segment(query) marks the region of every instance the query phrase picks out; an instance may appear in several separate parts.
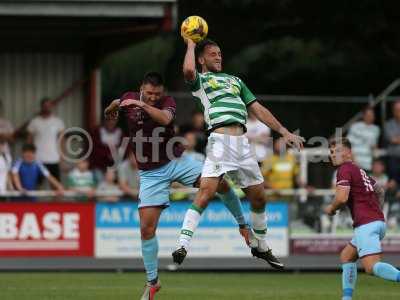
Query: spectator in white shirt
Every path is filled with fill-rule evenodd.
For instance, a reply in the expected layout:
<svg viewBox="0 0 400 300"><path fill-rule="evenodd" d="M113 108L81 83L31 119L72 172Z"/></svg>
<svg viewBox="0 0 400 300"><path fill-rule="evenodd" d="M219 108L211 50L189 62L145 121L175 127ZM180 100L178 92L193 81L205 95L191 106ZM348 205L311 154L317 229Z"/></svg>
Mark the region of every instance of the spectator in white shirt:
<svg viewBox="0 0 400 300"><path fill-rule="evenodd" d="M13 141L14 135L14 128L9 120L3 118L4 112L4 108L2 102L0 98L0 138L5 141L4 142L4 151L10 156L10 152L9 143Z"/></svg>
<svg viewBox="0 0 400 300"><path fill-rule="evenodd" d="M10 171L12 163L12 159L9 153L9 151L7 151L7 145L6 140L0 137L0 195L1 197L1 193L6 191L10 185Z"/></svg>
<svg viewBox="0 0 400 300"><path fill-rule="evenodd" d="M64 122L59 118L53 114L54 104L48 97L41 100L41 110L39 115L32 119L27 128L29 134L28 139L28 143L32 143L36 146L37 152L37 159L41 161L55 178L60 179L60 169L59 165L60 161L60 154L58 150L58 138L65 128Z"/></svg>
<svg viewBox="0 0 400 300"><path fill-rule="evenodd" d="M380 133L380 128L374 124L375 119L375 115L374 110L370 107L368 107L363 110L362 120L353 124L350 128L347 138L349 139L352 145L352 149L354 157L355 162L359 165L359 167L367 171L371 171L373 158L373 151L377 146Z"/></svg>
<svg viewBox="0 0 400 300"><path fill-rule="evenodd" d="M389 120L385 123L384 130L384 140L387 146L387 159L388 174L390 179L394 179L398 185L400 183L400 100L395 101L392 107L393 118Z"/></svg>
<svg viewBox="0 0 400 300"><path fill-rule="evenodd" d="M256 157L258 162L262 162L271 153L272 145L272 140L270 137L271 132L270 128L261 122L251 113L249 113L249 117L246 126L247 130L246 135L252 148L255 152Z"/></svg>

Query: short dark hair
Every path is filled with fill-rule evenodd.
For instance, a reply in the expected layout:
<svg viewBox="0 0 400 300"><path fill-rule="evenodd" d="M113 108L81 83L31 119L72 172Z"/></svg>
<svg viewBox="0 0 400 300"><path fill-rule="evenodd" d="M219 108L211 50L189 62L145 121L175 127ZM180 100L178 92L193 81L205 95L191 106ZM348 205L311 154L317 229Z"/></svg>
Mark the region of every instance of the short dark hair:
<svg viewBox="0 0 400 300"><path fill-rule="evenodd" d="M197 58L204 53L205 48L208 46L215 46L219 47L219 45L217 43L210 39L206 39L198 43L195 49L196 54L196 58Z"/></svg>
<svg viewBox="0 0 400 300"><path fill-rule="evenodd" d="M192 109L191 116L195 116L195 115L199 114L203 115L203 112L198 109L194 109L193 111Z"/></svg>
<svg viewBox="0 0 400 300"><path fill-rule="evenodd" d="M36 152L36 148L35 145L31 144L24 144L22 148L22 152Z"/></svg>
<svg viewBox="0 0 400 300"><path fill-rule="evenodd" d="M162 86L164 83L163 78L161 74L157 72L152 71L145 74L143 80L142 79L142 84L150 84L154 86Z"/></svg>
<svg viewBox="0 0 400 300"><path fill-rule="evenodd" d="M44 103L51 101L52 100L48 97L45 97L41 99L40 104L42 107Z"/></svg>
<svg viewBox="0 0 400 300"><path fill-rule="evenodd" d="M370 110L374 112L374 107L373 107L369 105L367 106L362 109L362 113L365 114L366 112Z"/></svg>
<svg viewBox="0 0 400 300"><path fill-rule="evenodd" d="M384 161L383 160L379 158L375 158L375 160L374 158L372 162L373 164L376 163L380 163L384 165L385 166L386 166Z"/></svg>
<svg viewBox="0 0 400 300"><path fill-rule="evenodd" d="M344 137L345 138L341 138L333 139L329 142L329 147L335 147L337 145L341 145L351 150L352 148L351 141L350 143L349 139Z"/></svg>

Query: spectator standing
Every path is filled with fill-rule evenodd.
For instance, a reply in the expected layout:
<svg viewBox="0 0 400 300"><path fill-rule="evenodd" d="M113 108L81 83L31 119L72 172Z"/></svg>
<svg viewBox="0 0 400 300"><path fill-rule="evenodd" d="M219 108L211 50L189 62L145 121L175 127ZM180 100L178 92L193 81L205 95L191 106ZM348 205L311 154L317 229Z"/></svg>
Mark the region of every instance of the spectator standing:
<svg viewBox="0 0 400 300"><path fill-rule="evenodd" d="M61 194L63 193L64 189L62 185L54 176L50 174L49 170L45 167L43 163L36 159L36 147L31 144L25 144L22 149L22 158L18 159L14 164L11 171L12 173L13 182L17 190L22 192L31 191L37 190L39 182L41 176L45 177L54 188ZM32 197L31 200L35 200Z"/></svg>
<svg viewBox="0 0 400 300"><path fill-rule="evenodd" d="M385 163L381 160L374 160L372 167L372 172L371 177L375 180L377 184L385 190L385 200L383 210L389 228L392 229L397 227L400 209L399 200L399 194L396 182L388 177L385 172Z"/></svg>
<svg viewBox="0 0 400 300"><path fill-rule="evenodd" d="M183 155L186 155L192 157L192 158L201 162L204 162L205 160L205 155L202 153L196 151L197 140L196 137L196 133L192 131L188 131L184 136L186 143L184 146L185 148Z"/></svg>
<svg viewBox="0 0 400 300"><path fill-rule="evenodd" d="M103 124L92 131L91 135L93 143L93 148L92 152L90 156L90 168L94 171L95 177L97 182L101 182L103 178L103 174L107 171L107 167L111 167L114 163L112 153L118 153L118 148L121 142L123 134L121 129L117 125L117 120L108 119L103 122Z"/></svg>
<svg viewBox="0 0 400 300"><path fill-rule="evenodd" d="M137 163L135 158L132 152L128 152L128 158L121 163L118 168L118 180L120 188L124 193L127 196L136 200L137 198L139 187L139 173Z"/></svg>
<svg viewBox="0 0 400 300"><path fill-rule="evenodd" d="M27 128L29 134L28 137L28 143L32 143L36 146L37 152L37 159L43 163L49 171L56 179L60 180L60 154L58 148L58 138L65 128L64 122L59 118L53 114L54 104L48 97L41 100L41 110L39 115L32 119Z"/></svg>
<svg viewBox="0 0 400 300"><path fill-rule="evenodd" d="M355 162L359 165L359 167L369 172L371 171L373 158L373 151L377 146L380 133L380 128L374 124L375 118L375 113L372 107L368 107L363 110L362 120L353 124L350 128L347 138L349 139L352 145L352 149Z"/></svg>
<svg viewBox="0 0 400 300"><path fill-rule="evenodd" d="M80 160L76 165L75 169L72 169L68 175L68 179L67 184L69 190L77 192L84 195L76 199L80 201L85 201L89 199L94 197L95 193L95 188L96 184L93 172L89 170L89 162L86 160Z"/></svg>
<svg viewBox="0 0 400 300"><path fill-rule="evenodd" d="M399 185L400 181L400 102L398 99L393 105L392 110L393 114L393 118L385 123L384 130L384 138L387 145L388 167L388 174L390 179L394 179Z"/></svg>
<svg viewBox="0 0 400 300"><path fill-rule="evenodd" d="M9 120L8 120L3 117L4 115L4 109L2 100L0 98L0 139L5 142L3 147L4 147L3 151L9 155L10 155L10 152L9 143L13 141L14 135L14 128Z"/></svg>
<svg viewBox="0 0 400 300"><path fill-rule="evenodd" d="M374 160L372 164L371 175L371 177L375 180L377 184L386 190L390 184L389 181L389 177L386 175L385 170L386 169L385 166L384 162L380 160Z"/></svg>
<svg viewBox="0 0 400 300"><path fill-rule="evenodd" d="M11 168L12 160L8 150L7 143L5 139L0 137L0 195L8 189L10 181L9 172Z"/></svg>
<svg viewBox="0 0 400 300"><path fill-rule="evenodd" d="M271 152L271 141L270 136L271 132L270 128L256 118L254 114L250 112L248 120L246 125L247 129L246 135L252 148L255 152L256 158L259 163L266 159L267 155Z"/></svg>
<svg viewBox="0 0 400 300"><path fill-rule="evenodd" d="M98 186L97 189L98 192L113 193L117 193L121 192L120 188L119 187L116 183L116 176L115 169L109 168L108 168L105 174L104 179ZM98 201L112 202L116 202L119 200L119 196L99 196L101 197L97 197Z"/></svg>
<svg viewBox="0 0 400 300"><path fill-rule="evenodd" d="M205 153L205 149L207 142L207 137L206 133L207 131L203 113L198 111L194 111L193 113L192 111L191 122L188 124L186 124L181 127L181 132L184 136L187 132L192 132L195 134L196 138L196 146L195 150L196 152Z"/></svg>
<svg viewBox="0 0 400 300"><path fill-rule="evenodd" d="M281 138L274 141L274 154L266 159L262 163L262 172L265 180L265 184L267 188L276 189L290 189L294 188L295 184L299 184L298 176L299 172L299 166L296 160L295 156L287 151L285 141Z"/></svg>

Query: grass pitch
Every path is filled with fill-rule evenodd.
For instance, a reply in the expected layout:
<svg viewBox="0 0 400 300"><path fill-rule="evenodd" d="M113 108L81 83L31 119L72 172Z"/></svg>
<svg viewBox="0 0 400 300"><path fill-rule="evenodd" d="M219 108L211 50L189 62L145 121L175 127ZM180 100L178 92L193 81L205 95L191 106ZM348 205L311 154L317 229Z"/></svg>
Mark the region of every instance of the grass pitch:
<svg viewBox="0 0 400 300"><path fill-rule="evenodd" d="M163 300L182 299L198 300L211 299L244 300L267 299L286 300L341 299L341 278L339 273L239 273L176 273L160 273L163 288L158 294L157 299ZM72 272L62 273L6 273L0 273L0 300L85 300L89 299L104 300L117 300L140 299L144 283L144 275L140 273L76 273ZM381 299L389 300L400 299L400 284L388 282L360 273L354 299L364 300Z"/></svg>

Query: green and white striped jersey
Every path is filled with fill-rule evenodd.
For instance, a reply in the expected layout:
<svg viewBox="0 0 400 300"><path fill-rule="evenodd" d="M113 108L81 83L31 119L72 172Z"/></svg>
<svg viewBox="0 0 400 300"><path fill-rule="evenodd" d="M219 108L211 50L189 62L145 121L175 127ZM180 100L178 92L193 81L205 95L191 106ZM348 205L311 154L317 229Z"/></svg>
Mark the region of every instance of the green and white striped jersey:
<svg viewBox="0 0 400 300"><path fill-rule="evenodd" d="M196 79L192 82L187 82L190 86L193 95L204 113L205 120L209 129L223 125L228 125L234 123L238 123L245 125L247 121L247 106L257 99L247 87L242 80L237 77L223 73L212 73L214 72L200 73L196 72Z"/></svg>

